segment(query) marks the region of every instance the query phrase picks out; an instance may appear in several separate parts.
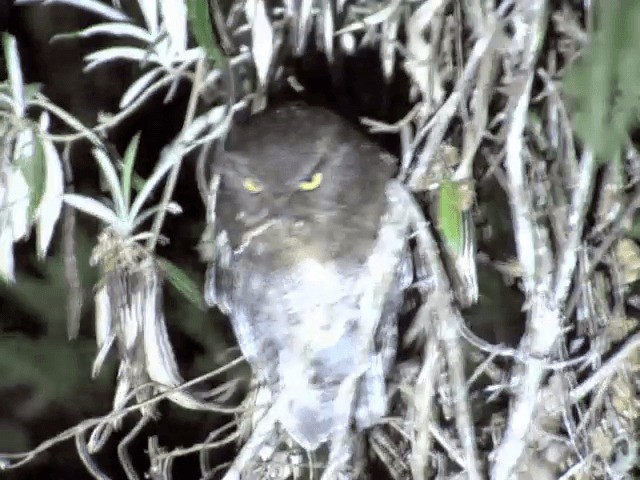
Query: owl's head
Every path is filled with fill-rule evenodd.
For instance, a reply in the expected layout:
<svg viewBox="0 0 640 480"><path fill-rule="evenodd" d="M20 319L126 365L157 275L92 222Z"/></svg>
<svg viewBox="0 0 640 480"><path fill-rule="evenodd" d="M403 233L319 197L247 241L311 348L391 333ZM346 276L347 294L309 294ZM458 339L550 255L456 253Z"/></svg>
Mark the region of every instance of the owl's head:
<svg viewBox="0 0 640 480"><path fill-rule="evenodd" d="M376 229L385 204L384 192L386 184L392 174L393 165L387 154L339 116L323 108L292 102L250 117L245 123L236 124L232 129L222 158L217 160L216 170L222 175L217 208L219 220L229 232L233 242L234 231L242 232L275 221L285 224L306 225L303 229L310 235L323 236L331 229L345 232L358 228L372 232Z"/></svg>

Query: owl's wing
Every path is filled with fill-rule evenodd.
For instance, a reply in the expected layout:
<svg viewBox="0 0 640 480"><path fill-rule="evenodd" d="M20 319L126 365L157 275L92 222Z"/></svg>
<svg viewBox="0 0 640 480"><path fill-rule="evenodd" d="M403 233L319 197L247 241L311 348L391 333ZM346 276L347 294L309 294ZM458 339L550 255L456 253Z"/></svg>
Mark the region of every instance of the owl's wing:
<svg viewBox="0 0 640 480"><path fill-rule="evenodd" d="M369 366L360 383L355 412L356 423L359 430L367 428L377 422L387 411L386 379L396 355L398 340L398 315L402 307L405 291L413 282L413 263L408 241L409 222L402 200L395 193L395 186L390 186L386 189L387 207L381 221L379 235L368 263L370 272L381 268L387 270L387 274L379 277L371 273L372 281L382 282L383 278L390 278L385 287L376 293L384 297L379 313L380 319L374 334L373 349L370 353Z"/></svg>
<svg viewBox="0 0 640 480"><path fill-rule="evenodd" d="M369 369L365 373L360 384L355 411L355 419L358 430L363 430L370 427L386 414L387 404L386 379L390 371L396 356L398 341L398 316L403 303L403 292L413 284L413 267L411 254L407 246L402 252L392 287L387 294L379 324L375 335L374 350L370 359Z"/></svg>
<svg viewBox="0 0 640 480"><path fill-rule="evenodd" d="M212 306L216 305L229 319L235 336L243 355L251 365L260 383L266 383L271 388L275 382L277 363L276 358L277 354L273 339L279 329L264 320L263 312L251 301L252 297L250 290L256 282L266 288L269 282L260 280L259 276L248 267L246 263L241 261L242 255L234 252L226 231L221 229L216 233L214 254L206 275L205 298L208 305Z"/></svg>

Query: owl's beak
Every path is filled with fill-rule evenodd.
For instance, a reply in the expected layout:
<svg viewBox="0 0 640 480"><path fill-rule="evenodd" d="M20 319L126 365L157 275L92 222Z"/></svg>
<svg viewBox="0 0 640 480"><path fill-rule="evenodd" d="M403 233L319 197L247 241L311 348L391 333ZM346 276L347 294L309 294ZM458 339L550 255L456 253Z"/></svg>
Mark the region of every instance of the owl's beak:
<svg viewBox="0 0 640 480"><path fill-rule="evenodd" d="M270 212L270 217L279 219L285 223L291 221L291 207L289 203L290 195L286 194L282 194L278 195L276 194L272 200L271 205Z"/></svg>
<svg viewBox="0 0 640 480"><path fill-rule="evenodd" d="M290 195L286 194L276 195L271 196L266 203L268 206L263 207L256 215L251 215L241 212L238 219L242 221L248 228L261 228L262 224L267 222L271 224L276 222L280 224L285 228L294 227L301 223L299 216L292 213L289 202Z"/></svg>
<svg viewBox="0 0 640 480"><path fill-rule="evenodd" d="M253 224L246 222L246 225L250 227L242 236L242 242L238 249L242 250L255 238L260 236L267 231L273 232L274 227L276 233L270 235L274 238L293 238L297 229L301 228L305 223L301 220L294 220L290 217L272 217L265 221L259 221ZM264 220L263 216L260 220Z"/></svg>

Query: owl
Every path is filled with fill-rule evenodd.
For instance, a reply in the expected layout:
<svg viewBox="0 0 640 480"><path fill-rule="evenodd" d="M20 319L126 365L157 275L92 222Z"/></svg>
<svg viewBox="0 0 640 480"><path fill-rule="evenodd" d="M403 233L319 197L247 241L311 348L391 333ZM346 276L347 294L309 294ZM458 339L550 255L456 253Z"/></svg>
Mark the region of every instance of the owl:
<svg viewBox="0 0 640 480"><path fill-rule="evenodd" d="M255 115L233 127L222 155L216 158L214 170L219 179L210 221L214 220L215 256L207 271L206 300L211 305L215 304L228 316L242 352L261 384L271 392L277 423L300 446L309 452L335 440L345 429L363 430L378 422L387 411L386 378L395 357L397 345L397 315L403 300L403 293L413 278L407 240L405 211L390 190L395 166L392 158L343 119L327 109L293 101Z"/></svg>

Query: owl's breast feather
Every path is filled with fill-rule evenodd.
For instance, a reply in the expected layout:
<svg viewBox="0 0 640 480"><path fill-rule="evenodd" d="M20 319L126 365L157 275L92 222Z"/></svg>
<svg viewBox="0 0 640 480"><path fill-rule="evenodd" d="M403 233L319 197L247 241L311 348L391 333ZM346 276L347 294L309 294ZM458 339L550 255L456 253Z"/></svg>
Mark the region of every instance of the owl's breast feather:
<svg viewBox="0 0 640 480"><path fill-rule="evenodd" d="M283 357L279 363L281 410L278 416L281 423L285 429L298 444L309 451L317 449L319 445L325 442L329 439L334 422L333 417L334 400L337 392L335 386L322 384L318 385L312 385L309 378L309 371L302 362L297 361L293 358L289 358L285 351Z"/></svg>
<svg viewBox="0 0 640 480"><path fill-rule="evenodd" d="M244 316L252 319L258 342L266 341L265 336L278 346L277 361L277 394L283 406L279 416L279 421L292 438L305 449L314 450L329 439L336 422L336 400L340 386L353 371L358 361L356 344L359 313L359 295L356 291L358 269L354 265L345 266L334 262L324 263L308 257L288 270L274 271L267 275L256 271L242 282L243 300L239 308L249 308Z"/></svg>
<svg viewBox="0 0 640 480"><path fill-rule="evenodd" d="M337 266L335 262L321 263L314 259L306 259L287 272L281 282L283 305L287 319L288 327L292 329L297 341L310 347L314 350L320 350L336 344L346 331L353 328L359 317L358 304L353 288L356 282L355 275Z"/></svg>
<svg viewBox="0 0 640 480"><path fill-rule="evenodd" d="M292 270L303 271L300 267L307 260L314 260L322 266L340 264L348 264L356 268L362 268L375 243L378 223L364 221L357 216L341 215L323 215L306 221L282 217L271 218L245 229L243 234L232 243L235 253L250 263L264 267L268 266L271 272Z"/></svg>
<svg viewBox="0 0 640 480"><path fill-rule="evenodd" d="M390 187L388 208L374 242L360 244L359 255L342 255L348 250L339 248L340 255L328 255L322 241L298 236L283 240L284 231L274 224L267 230L278 234L268 238L259 231L244 248L235 251L232 260L234 281L229 284L231 315L242 350L257 370L263 369L272 374L282 410L279 414L279 422L304 449L313 450L329 439L336 422L344 420L338 413L338 391L348 377L364 375L357 401L356 421L361 429L377 421L386 412L385 375L385 349L395 351L393 331L400 293L405 286L399 279L406 248L406 210ZM375 347L373 340L380 325L387 326L388 346ZM366 373L360 369L368 366Z"/></svg>
<svg viewBox="0 0 640 480"><path fill-rule="evenodd" d="M355 350L351 337L345 336L335 345L324 350L315 355L311 364L299 358L296 352L284 350L281 354L278 369L282 410L279 416L280 422L297 443L307 450L314 450L328 440L339 422L340 412L345 406L340 404L339 392L346 378L354 374L355 362L354 354Z"/></svg>

